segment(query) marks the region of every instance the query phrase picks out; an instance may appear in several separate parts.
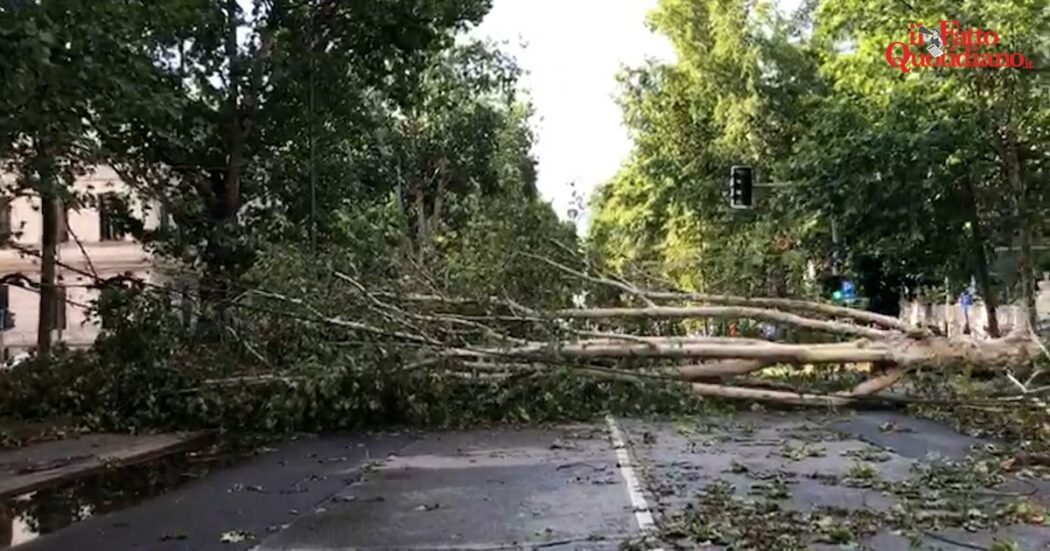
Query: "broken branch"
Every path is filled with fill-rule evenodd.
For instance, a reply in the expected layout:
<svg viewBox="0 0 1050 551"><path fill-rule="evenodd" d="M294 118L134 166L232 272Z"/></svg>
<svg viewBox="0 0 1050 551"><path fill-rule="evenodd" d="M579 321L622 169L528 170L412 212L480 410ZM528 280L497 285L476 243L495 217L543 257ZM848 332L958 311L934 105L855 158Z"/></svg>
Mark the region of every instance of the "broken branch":
<svg viewBox="0 0 1050 551"><path fill-rule="evenodd" d="M674 307L660 306L643 308L614 308L570 309L560 310L552 313L553 317L571 319L651 318L674 319L697 318L718 318L761 319L829 333L844 335L852 335L875 339L886 339L894 334L887 331L861 326L802 317L795 314L762 308L713 306Z"/></svg>

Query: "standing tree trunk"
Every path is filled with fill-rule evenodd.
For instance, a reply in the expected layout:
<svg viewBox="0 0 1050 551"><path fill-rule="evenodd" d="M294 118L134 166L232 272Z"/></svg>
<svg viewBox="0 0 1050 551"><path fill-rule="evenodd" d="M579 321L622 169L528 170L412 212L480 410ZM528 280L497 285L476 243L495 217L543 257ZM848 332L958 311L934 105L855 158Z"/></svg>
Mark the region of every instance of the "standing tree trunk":
<svg viewBox="0 0 1050 551"><path fill-rule="evenodd" d="M859 263L863 279L861 283L865 293L869 298L869 310L878 314L893 318L900 318L900 286L896 284L897 278L887 273L882 264L880 259L872 257L863 257ZM894 361L878 360L873 362L871 368L873 373L880 376L891 372L899 366Z"/></svg>
<svg viewBox="0 0 1050 551"><path fill-rule="evenodd" d="M60 208L59 200L52 191L45 187L53 184L52 178L48 178L43 184L46 189L41 194L42 228L41 272L39 314L37 342L37 350L38 356L46 361L51 352L52 331L56 323L55 303L57 298L56 281L56 254Z"/></svg>
<svg viewBox="0 0 1050 551"><path fill-rule="evenodd" d="M445 166L447 163L443 158L434 172L435 190L435 194L433 202L433 211L430 216L429 228L436 231L440 226L443 204L443 197L445 190Z"/></svg>
<svg viewBox="0 0 1050 551"><path fill-rule="evenodd" d="M417 237L420 260L424 258L424 250L428 237L427 218L425 210L425 197L422 182L416 185L415 194L415 202L417 221Z"/></svg>
<svg viewBox="0 0 1050 551"><path fill-rule="evenodd" d="M1027 187L1024 181L1018 150L1017 138L1014 129L1008 124L1003 133L1003 149L1007 175L1011 190L1017 199L1017 210L1019 221L1019 235L1020 243L1019 282L1021 289L1021 298L1027 320L1031 326L1035 327L1035 286L1034 275L1032 219Z"/></svg>
<svg viewBox="0 0 1050 551"><path fill-rule="evenodd" d="M1000 338L1000 331L997 316L997 300L991 288L989 265L986 250L987 242L980 219L976 195L972 179L969 175L965 180L966 200L971 227L975 274L980 291L983 298L988 320L987 334L994 338Z"/></svg>
<svg viewBox="0 0 1050 551"><path fill-rule="evenodd" d="M240 205L240 184L245 154L245 131L243 123L240 103L242 62L237 43L238 15L238 7L237 0L227 0L226 6L228 23L225 47L229 68L229 86L227 104L229 131L228 146L228 160L222 193L219 199L222 221L226 222L229 218L236 216Z"/></svg>
<svg viewBox="0 0 1050 551"><path fill-rule="evenodd" d="M217 323L216 327L221 339L225 339L227 334L220 328L225 324L228 313L227 301L232 295L232 280L239 271L240 267L230 249L239 211L241 183L246 157L246 119L242 107L241 95L245 65L238 46L239 8L237 0L225 0L226 24L224 40L224 52L228 66L227 88L220 119L225 131L225 166L210 173L211 196L213 200L212 222L213 228L205 249L207 280L211 283L201 291L207 302L216 305L215 315Z"/></svg>

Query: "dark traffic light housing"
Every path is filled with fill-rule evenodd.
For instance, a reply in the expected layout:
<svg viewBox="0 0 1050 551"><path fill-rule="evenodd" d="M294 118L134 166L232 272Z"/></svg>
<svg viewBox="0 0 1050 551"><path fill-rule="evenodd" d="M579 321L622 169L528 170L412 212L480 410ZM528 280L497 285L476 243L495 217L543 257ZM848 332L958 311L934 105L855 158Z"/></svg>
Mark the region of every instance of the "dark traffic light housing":
<svg viewBox="0 0 1050 551"><path fill-rule="evenodd" d="M749 209L753 208L753 170L751 166L738 166L731 166L730 179L730 207L736 209Z"/></svg>

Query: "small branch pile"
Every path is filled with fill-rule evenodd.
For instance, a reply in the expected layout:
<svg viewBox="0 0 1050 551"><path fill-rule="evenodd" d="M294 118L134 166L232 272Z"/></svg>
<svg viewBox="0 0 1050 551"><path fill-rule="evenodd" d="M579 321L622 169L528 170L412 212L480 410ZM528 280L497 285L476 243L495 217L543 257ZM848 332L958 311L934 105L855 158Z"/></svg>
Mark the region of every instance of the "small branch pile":
<svg viewBox="0 0 1050 551"><path fill-rule="evenodd" d="M569 308L540 311L506 298L468 299L429 294L374 292L347 274L335 274L359 296L354 321L326 315L300 300L267 293L268 298L291 302L306 308L315 321L360 333L374 343L410 349L412 361L403 361L403 369L445 369L481 378L497 378L524 371L539 372L550 366L569 366L591 375L618 378L661 378L686 382L699 395L804 405L846 406L871 397L898 383L916 368L946 369L968 365L1005 374L1013 379L1012 369L1031 365L1042 349L1029 326L1020 323L1003 339L981 340L965 336L946 337L929 327L914 326L895 318L846 307L798 299L762 298L644 290L619 280L582 273L553 261L537 258L574 277L619 291L621 304L615 307ZM772 388L739 382L739 377L754 376L770 368L786 366L824 368L846 364L871 364L866 380L837 392ZM685 335L681 321L711 319L762 322L822 336L818 343L788 343L756 338Z"/></svg>

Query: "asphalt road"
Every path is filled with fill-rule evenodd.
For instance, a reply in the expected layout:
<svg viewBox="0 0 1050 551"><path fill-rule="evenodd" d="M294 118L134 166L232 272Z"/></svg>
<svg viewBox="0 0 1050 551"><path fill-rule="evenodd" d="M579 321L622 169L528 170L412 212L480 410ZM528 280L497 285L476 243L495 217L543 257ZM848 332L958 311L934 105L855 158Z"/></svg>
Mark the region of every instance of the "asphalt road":
<svg viewBox="0 0 1050 551"><path fill-rule="evenodd" d="M727 418L666 422L618 419L605 423L538 430L490 430L407 435L331 436L293 441L237 467L223 470L132 508L86 520L18 547L25 551L108 551L126 549L188 550L329 551L356 549L554 549L613 549L685 509L701 488L715 480L729 481L742 496L756 483L732 466L743 463L752 473L766 469L798 473L844 473L858 451L877 448L891 457L878 465L879 475L891 480L906 477L914 461L934 455L961 458L977 442L937 424L892 415L869 413L847 416L793 414L751 414ZM819 505L880 510L894 506L893 498L871 491L826 484L819 479L800 476L790 489L789 507L805 508ZM924 548L949 550L987 547L996 536L1011 536L1025 549L1050 549L1050 529L1021 525L998 534L947 532L944 536L969 545L960 547L931 538ZM823 456L786 459L778 453L788 441L809 441L826 435ZM896 550L909 548L905 539L885 532L864 542L870 549ZM653 547L671 548L669 542L653 542ZM888 421L904 430L884 430Z"/></svg>

